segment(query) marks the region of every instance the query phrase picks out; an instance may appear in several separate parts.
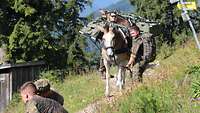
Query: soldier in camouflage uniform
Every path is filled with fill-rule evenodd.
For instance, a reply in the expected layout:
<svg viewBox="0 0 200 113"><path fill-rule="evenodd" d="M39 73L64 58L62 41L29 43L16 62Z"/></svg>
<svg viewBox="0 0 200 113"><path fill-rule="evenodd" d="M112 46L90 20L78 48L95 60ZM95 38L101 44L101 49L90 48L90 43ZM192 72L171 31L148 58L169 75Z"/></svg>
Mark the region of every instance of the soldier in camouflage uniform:
<svg viewBox="0 0 200 113"><path fill-rule="evenodd" d="M127 65L125 66L127 67L131 67L137 63L138 63L137 72L136 70L136 75L135 75L140 83L141 81L142 83L142 75L145 70L147 65L151 60L152 55L153 55L152 51L152 47L151 46L153 45L147 45L150 44L149 42L151 39L152 34L148 33L141 34L140 31L139 26L138 28L135 24L135 26L133 26L129 28L131 37L132 37L132 45L130 59Z"/></svg>
<svg viewBox="0 0 200 113"><path fill-rule="evenodd" d="M38 95L37 94L37 90L35 84L32 82L27 82L23 84L20 89L20 93L22 97L22 100L25 104L25 113L68 113L59 103L51 99L42 97Z"/></svg>
<svg viewBox="0 0 200 113"><path fill-rule="evenodd" d="M39 95L43 97L52 99L58 102L62 105L64 104L64 100L63 96L58 93L50 88L50 85L48 80L46 79L40 79L34 82L34 83L36 86L38 92L38 96Z"/></svg>

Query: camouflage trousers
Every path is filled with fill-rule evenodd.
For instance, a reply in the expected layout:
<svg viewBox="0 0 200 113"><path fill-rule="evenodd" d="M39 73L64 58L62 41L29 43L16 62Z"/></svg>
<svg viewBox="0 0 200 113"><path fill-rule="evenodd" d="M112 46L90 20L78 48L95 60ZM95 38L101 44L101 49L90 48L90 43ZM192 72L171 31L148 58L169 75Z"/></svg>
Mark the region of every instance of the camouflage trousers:
<svg viewBox="0 0 200 113"><path fill-rule="evenodd" d="M142 61L138 61L135 65L136 66L132 67L132 68L131 71L132 69L134 79L140 82L144 81L143 80L143 74L148 64L148 62L144 60L140 60Z"/></svg>

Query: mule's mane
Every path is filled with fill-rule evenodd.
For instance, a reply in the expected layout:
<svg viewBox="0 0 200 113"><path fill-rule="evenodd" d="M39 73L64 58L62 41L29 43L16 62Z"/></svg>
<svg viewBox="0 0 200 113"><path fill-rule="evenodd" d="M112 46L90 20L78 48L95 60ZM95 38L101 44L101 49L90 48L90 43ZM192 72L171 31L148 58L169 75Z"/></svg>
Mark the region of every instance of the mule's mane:
<svg viewBox="0 0 200 113"><path fill-rule="evenodd" d="M114 41L115 45L114 43L114 48L119 49L123 48L127 48L128 46L126 42L126 39L125 38L120 31L116 28L114 28L113 31L114 35L115 33L114 37Z"/></svg>

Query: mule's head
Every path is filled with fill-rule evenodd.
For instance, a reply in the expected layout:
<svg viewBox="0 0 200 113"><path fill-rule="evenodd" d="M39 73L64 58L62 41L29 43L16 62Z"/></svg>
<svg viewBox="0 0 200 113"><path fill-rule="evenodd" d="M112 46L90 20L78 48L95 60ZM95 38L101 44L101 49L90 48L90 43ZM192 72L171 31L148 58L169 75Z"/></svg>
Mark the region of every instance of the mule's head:
<svg viewBox="0 0 200 113"><path fill-rule="evenodd" d="M112 27L108 27L110 26L106 24L103 28L103 32L104 34L102 38L103 42L103 47L106 51L106 54L111 57L114 55L114 42L113 42L115 35L113 31L113 28Z"/></svg>
<svg viewBox="0 0 200 113"><path fill-rule="evenodd" d="M107 56L112 57L116 54L116 51L121 49L123 48L127 48L127 44L125 40L125 39L120 31L116 28L114 28L106 24L104 27L104 34L102 38L103 42L103 47L105 51L106 49L106 52Z"/></svg>

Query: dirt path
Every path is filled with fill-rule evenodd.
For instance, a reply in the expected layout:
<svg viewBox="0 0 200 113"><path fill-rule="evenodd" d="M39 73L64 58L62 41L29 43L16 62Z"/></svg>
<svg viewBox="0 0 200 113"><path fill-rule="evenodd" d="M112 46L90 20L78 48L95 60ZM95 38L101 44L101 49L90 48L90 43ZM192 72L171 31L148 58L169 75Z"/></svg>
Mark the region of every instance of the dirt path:
<svg viewBox="0 0 200 113"><path fill-rule="evenodd" d="M137 83L131 80L130 77L126 77L126 83L125 88L124 90L120 92L117 88L115 84L116 84L115 82L115 78L110 79L111 93L112 96L108 98L109 97L104 97L90 104L86 107L78 112L76 113L101 113L101 105L106 104L111 104L111 105L117 101L121 96L126 95L135 89L140 85L142 84L138 83ZM145 78L148 77L146 78L154 76L158 75L156 74L155 73L154 68L158 67L159 66L159 62L157 61L154 62L149 64L148 69L146 69L145 73L144 71L144 76ZM155 79L157 78L156 76ZM105 80L104 81L105 83Z"/></svg>

